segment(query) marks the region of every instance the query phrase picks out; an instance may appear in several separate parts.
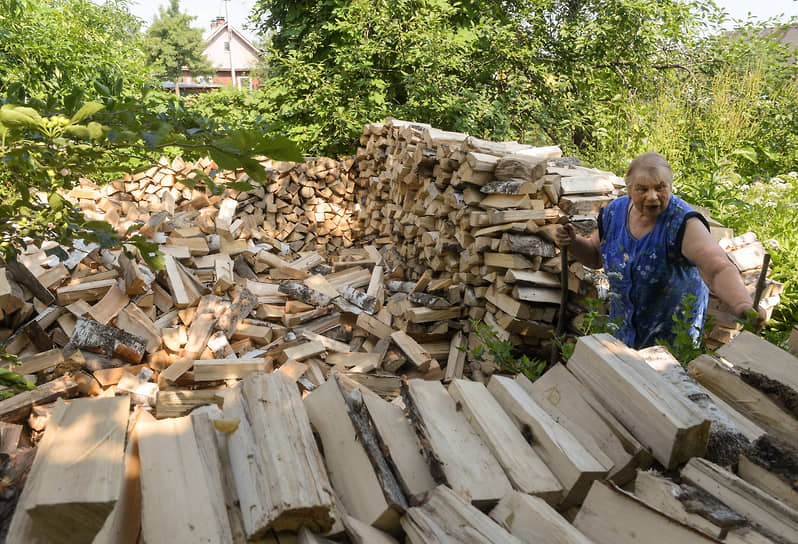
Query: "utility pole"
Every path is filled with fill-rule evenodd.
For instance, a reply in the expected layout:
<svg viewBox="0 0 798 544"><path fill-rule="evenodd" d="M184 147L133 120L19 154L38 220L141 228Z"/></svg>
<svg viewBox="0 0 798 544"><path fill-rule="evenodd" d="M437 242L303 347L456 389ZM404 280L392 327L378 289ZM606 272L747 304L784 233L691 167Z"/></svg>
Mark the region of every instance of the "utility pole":
<svg viewBox="0 0 798 544"><path fill-rule="evenodd" d="M232 32L229 13L229 4L230 0L225 0L225 7L227 30L228 52L228 56L230 67L232 83L234 87L238 88L235 71L233 63L233 59L232 50L233 46L232 39Z"/></svg>

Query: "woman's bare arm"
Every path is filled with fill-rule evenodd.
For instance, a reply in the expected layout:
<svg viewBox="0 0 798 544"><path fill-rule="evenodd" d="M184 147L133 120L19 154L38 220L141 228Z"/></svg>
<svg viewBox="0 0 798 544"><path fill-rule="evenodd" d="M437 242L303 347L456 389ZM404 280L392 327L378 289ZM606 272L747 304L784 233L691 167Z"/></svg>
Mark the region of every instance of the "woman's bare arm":
<svg viewBox="0 0 798 544"><path fill-rule="evenodd" d="M738 270L698 218L690 218L687 223L682 244L682 253L684 257L696 264L702 277L713 293L731 308L737 316L743 317L745 313L753 308L753 301L746 289Z"/></svg>

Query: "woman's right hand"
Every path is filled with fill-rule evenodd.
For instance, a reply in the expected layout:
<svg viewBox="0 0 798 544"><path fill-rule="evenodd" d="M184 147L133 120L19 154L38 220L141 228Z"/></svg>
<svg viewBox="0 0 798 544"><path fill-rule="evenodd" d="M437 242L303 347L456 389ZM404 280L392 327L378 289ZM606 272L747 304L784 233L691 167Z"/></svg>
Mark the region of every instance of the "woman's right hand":
<svg viewBox="0 0 798 544"><path fill-rule="evenodd" d="M555 243L561 248L572 244L576 239L577 234L575 228L571 222L563 225L558 225L554 233Z"/></svg>

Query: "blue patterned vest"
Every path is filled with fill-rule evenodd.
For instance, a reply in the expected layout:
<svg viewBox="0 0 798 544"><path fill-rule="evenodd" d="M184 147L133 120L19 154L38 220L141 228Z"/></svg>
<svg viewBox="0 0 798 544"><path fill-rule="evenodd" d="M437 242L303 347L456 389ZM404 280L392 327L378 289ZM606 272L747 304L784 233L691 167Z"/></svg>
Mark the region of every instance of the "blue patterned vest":
<svg viewBox="0 0 798 544"><path fill-rule="evenodd" d="M709 290L700 276L696 266L683 257L681 250L687 219L697 217L708 227L706 220L679 197L671 195L668 207L659 215L652 231L639 239L632 237L627 225L630 201L627 195L608 204L599 214L598 224L604 270L608 275L612 299L610 305L610 319L622 318L621 328L614 335L629 346L638 349L656 344L657 339L672 341L675 335L672 331L674 312L684 319L682 301L684 296L691 294L697 298L693 311L691 335L696 342L702 331Z"/></svg>

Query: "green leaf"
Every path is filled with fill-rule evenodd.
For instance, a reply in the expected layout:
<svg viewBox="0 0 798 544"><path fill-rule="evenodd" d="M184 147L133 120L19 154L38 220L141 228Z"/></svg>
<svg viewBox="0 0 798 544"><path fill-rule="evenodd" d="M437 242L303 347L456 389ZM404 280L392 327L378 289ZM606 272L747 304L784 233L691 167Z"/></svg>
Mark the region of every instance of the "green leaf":
<svg viewBox="0 0 798 544"><path fill-rule="evenodd" d="M55 256L61 261L65 261L69 259L69 255L63 250L61 246L56 246L45 250L45 254L48 256Z"/></svg>
<svg viewBox="0 0 798 544"><path fill-rule="evenodd" d="M73 137L77 139L87 141L92 139L90 130L86 126L80 125L71 125L64 128L64 132Z"/></svg>
<svg viewBox="0 0 798 544"><path fill-rule="evenodd" d="M41 130L43 131L45 128L43 120L36 110L28 107L24 107L7 104L0 107L0 122L7 127L20 127Z"/></svg>
<svg viewBox="0 0 798 544"><path fill-rule="evenodd" d="M70 120L70 124L76 124L81 122L87 118L101 110L106 106L98 102L87 102L74 114Z"/></svg>
<svg viewBox="0 0 798 544"><path fill-rule="evenodd" d="M147 265L154 270L161 270L165 269L164 256L159 250L158 243L150 242L141 235L137 235L130 238L129 242L133 244L138 249L141 256Z"/></svg>
<svg viewBox="0 0 798 544"><path fill-rule="evenodd" d="M755 150L749 146L745 148L737 149L731 152L732 155L740 156L755 164L759 161L757 161L758 156Z"/></svg>
<svg viewBox="0 0 798 544"><path fill-rule="evenodd" d="M238 191L248 191L254 188L250 183L246 182L228 182L226 185L231 188Z"/></svg>
<svg viewBox="0 0 798 544"><path fill-rule="evenodd" d="M256 154L260 154L268 157L274 160L294 162L304 162L304 158L296 143L284 136L265 136L255 150Z"/></svg>

